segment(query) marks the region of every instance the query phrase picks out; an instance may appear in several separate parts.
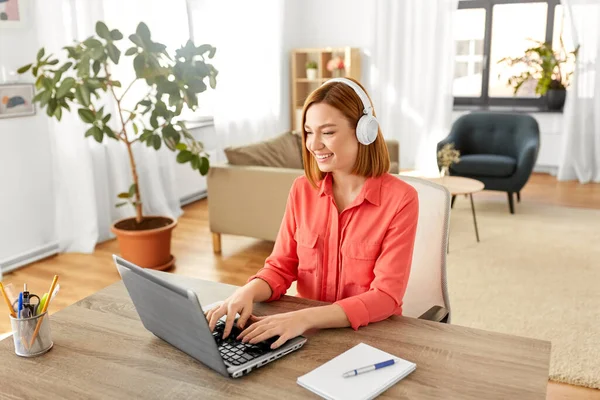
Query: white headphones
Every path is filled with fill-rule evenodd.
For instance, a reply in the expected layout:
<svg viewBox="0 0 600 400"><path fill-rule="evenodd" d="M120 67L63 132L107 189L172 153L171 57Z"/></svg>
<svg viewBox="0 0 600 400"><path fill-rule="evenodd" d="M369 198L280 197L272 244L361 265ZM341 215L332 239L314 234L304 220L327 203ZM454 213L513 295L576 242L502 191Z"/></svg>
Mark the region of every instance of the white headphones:
<svg viewBox="0 0 600 400"><path fill-rule="evenodd" d="M366 93L362 89L361 87L354 82L346 78L334 78L326 81L323 85L335 82L340 82L346 84L354 90L361 100L364 108L363 111L363 115L358 121L356 129L357 140L364 145L368 145L372 143L376 140L378 132L379 124L377 120L373 115L373 107Z"/></svg>

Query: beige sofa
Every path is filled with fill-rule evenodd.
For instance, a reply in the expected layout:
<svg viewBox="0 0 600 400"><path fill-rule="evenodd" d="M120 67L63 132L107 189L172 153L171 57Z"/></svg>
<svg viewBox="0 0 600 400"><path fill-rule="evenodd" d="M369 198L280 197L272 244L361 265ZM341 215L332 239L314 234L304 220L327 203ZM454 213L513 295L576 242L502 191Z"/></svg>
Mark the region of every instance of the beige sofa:
<svg viewBox="0 0 600 400"><path fill-rule="evenodd" d="M215 253L221 253L221 234L227 234L251 237L275 242L283 216L290 188L295 178L304 174L303 169L281 168L258 166L244 166L223 164L211 166L207 179L209 215L209 226L213 236L213 249ZM399 145L397 141L387 140L391 164L390 173L399 173Z"/></svg>

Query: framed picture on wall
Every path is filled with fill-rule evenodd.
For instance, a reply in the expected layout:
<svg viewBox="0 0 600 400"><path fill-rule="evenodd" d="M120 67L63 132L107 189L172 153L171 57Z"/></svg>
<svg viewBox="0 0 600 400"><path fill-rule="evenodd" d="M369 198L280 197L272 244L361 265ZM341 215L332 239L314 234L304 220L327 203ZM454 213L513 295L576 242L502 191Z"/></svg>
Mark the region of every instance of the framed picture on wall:
<svg viewBox="0 0 600 400"><path fill-rule="evenodd" d="M27 10L26 8L27 4L27 0L0 0L0 28L17 28L24 27L27 19Z"/></svg>
<svg viewBox="0 0 600 400"><path fill-rule="evenodd" d="M28 84L17 83L13 84L0 84L0 119L7 118L35 115L36 111L35 105L32 101L34 96L34 88L33 84Z"/></svg>

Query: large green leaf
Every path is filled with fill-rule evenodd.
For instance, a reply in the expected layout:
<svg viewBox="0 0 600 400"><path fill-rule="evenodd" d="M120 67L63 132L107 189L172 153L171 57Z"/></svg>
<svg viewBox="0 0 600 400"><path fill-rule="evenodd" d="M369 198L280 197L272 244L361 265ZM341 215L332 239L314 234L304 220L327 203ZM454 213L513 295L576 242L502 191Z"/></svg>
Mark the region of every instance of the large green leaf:
<svg viewBox="0 0 600 400"><path fill-rule="evenodd" d="M62 98L74 87L76 82L74 78L70 77L69 77L64 80L58 89L56 95L57 98Z"/></svg>
<svg viewBox="0 0 600 400"><path fill-rule="evenodd" d="M92 66L92 69L94 76L97 76L100 71L101 67L101 63L99 60L95 60Z"/></svg>
<svg viewBox="0 0 600 400"><path fill-rule="evenodd" d="M94 113L90 110L86 108L81 108L77 110L80 117L84 122L88 123L92 123L95 121L95 117Z"/></svg>
<svg viewBox="0 0 600 400"><path fill-rule="evenodd" d="M117 136L115 134L109 126L105 125L104 125L103 129L102 129L105 134L111 138L118 140Z"/></svg>
<svg viewBox="0 0 600 400"><path fill-rule="evenodd" d="M155 150L159 150L161 146L162 142L162 140L160 136L158 135L154 135L153 138L153 146Z"/></svg>
<svg viewBox="0 0 600 400"><path fill-rule="evenodd" d="M94 37L91 37L87 39L82 43L87 47L90 48L101 48L103 47L102 43L98 40L93 38Z"/></svg>
<svg viewBox="0 0 600 400"><path fill-rule="evenodd" d="M55 110L54 115L56 117L58 121L60 121L62 117L62 109L60 105L61 104L58 104Z"/></svg>
<svg viewBox="0 0 600 400"><path fill-rule="evenodd" d="M110 32L110 36L112 40L117 41L123 39L123 35L119 30L115 29Z"/></svg>
<svg viewBox="0 0 600 400"><path fill-rule="evenodd" d="M104 51L103 47L93 47L90 53L91 58L96 61L100 60L104 55Z"/></svg>
<svg viewBox="0 0 600 400"><path fill-rule="evenodd" d="M93 135L94 139L99 143L102 143L103 139L103 135L104 135L103 131L99 128L98 127L94 127Z"/></svg>
<svg viewBox="0 0 600 400"><path fill-rule="evenodd" d="M38 52L36 57L38 61L40 61L42 57L43 57L45 53L45 49L43 48L41 48Z"/></svg>
<svg viewBox="0 0 600 400"><path fill-rule="evenodd" d="M142 47L143 45L143 44L139 36L135 34L133 34L129 36L129 38L132 42L138 46Z"/></svg>
<svg viewBox="0 0 600 400"><path fill-rule="evenodd" d="M176 158L177 162L182 164L191 161L194 156L194 154L188 150L183 150L181 151L180 151Z"/></svg>
<svg viewBox="0 0 600 400"><path fill-rule="evenodd" d="M167 138L169 138L173 140L175 145L179 143L181 139L181 134L173 127L174 126L170 124L165 126L162 130L163 136Z"/></svg>
<svg viewBox="0 0 600 400"><path fill-rule="evenodd" d="M47 115L50 117L52 117L58 105L58 103L56 99L55 98L51 98L48 103L47 108Z"/></svg>
<svg viewBox="0 0 600 400"><path fill-rule="evenodd" d="M136 191L137 186L134 182L130 187L129 189L129 193L130 197L134 196Z"/></svg>
<svg viewBox="0 0 600 400"><path fill-rule="evenodd" d="M208 173L209 167L209 162L208 158L204 157L201 157L200 160L200 165L199 170L202 176L206 175Z"/></svg>
<svg viewBox="0 0 600 400"><path fill-rule="evenodd" d="M76 91L76 96L78 100L82 105L89 106L91 102L91 97L89 89L84 84L77 86Z"/></svg>
<svg viewBox="0 0 600 400"><path fill-rule="evenodd" d="M105 23L99 20L96 24L96 32L100 37L104 39L109 40L111 39L111 35L110 31Z"/></svg>
<svg viewBox="0 0 600 400"><path fill-rule="evenodd" d="M149 45L151 42L150 37L151 39L151 34L149 29L147 25L143 22L140 22L137 27L136 32L137 36L141 39L144 44Z"/></svg>
<svg viewBox="0 0 600 400"><path fill-rule="evenodd" d="M129 55L137 54L138 52L138 48L136 47L130 47L125 53L126 56L131 56Z"/></svg>
<svg viewBox="0 0 600 400"><path fill-rule="evenodd" d="M89 56L83 56L80 61L77 65L77 76L81 78L85 78L89 77L90 67L90 60Z"/></svg>
<svg viewBox="0 0 600 400"><path fill-rule="evenodd" d="M200 158L196 156L192 158L191 163L192 169L197 170L199 170L200 166Z"/></svg>
<svg viewBox="0 0 600 400"><path fill-rule="evenodd" d="M206 84L200 79L198 79L192 78L194 79L190 79L187 83L189 89L195 93L199 93L204 92L207 88Z"/></svg>
<svg viewBox="0 0 600 400"><path fill-rule="evenodd" d="M41 78L41 82L43 86L44 87L49 90L53 89L53 87L52 80L42 75Z"/></svg>
<svg viewBox="0 0 600 400"><path fill-rule="evenodd" d="M60 80L62 77L62 73L61 71L57 71L54 76L52 80L52 84L53 86L57 84Z"/></svg>
<svg viewBox="0 0 600 400"><path fill-rule="evenodd" d="M67 71L73 64L72 62L68 62L61 66L62 67L58 70L61 71L63 73Z"/></svg>
<svg viewBox="0 0 600 400"><path fill-rule="evenodd" d="M120 51L113 43L108 43L106 47L110 58L113 62L113 63L118 64L120 57L121 52Z"/></svg>
<svg viewBox="0 0 600 400"><path fill-rule="evenodd" d="M133 63L137 78L142 78L143 76L144 71L145 67L145 59L143 54L138 54L134 59Z"/></svg>
<svg viewBox="0 0 600 400"><path fill-rule="evenodd" d="M46 106L52 97L52 91L48 90L39 93L43 93L40 97L40 106L42 107Z"/></svg>
<svg viewBox="0 0 600 400"><path fill-rule="evenodd" d="M27 64L27 65L20 67L17 71L17 73L22 74L26 72L31 68L32 64Z"/></svg>

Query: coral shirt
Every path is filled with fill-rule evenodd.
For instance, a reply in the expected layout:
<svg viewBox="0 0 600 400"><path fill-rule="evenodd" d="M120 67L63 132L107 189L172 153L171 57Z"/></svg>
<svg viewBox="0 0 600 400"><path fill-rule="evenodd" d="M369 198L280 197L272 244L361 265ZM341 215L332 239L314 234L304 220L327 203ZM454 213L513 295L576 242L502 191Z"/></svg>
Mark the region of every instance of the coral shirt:
<svg viewBox="0 0 600 400"><path fill-rule="evenodd" d="M402 313L402 301L409 277L418 217L418 194L412 186L389 174L366 180L360 193L350 205L340 213L336 207L333 195L331 174L327 174L315 190L304 176L296 178L290 191L284 217L271 255L266 259L264 267L248 280L260 278L267 282L273 291L269 301L278 300L296 279L299 297L335 303L342 307L353 329Z"/></svg>

